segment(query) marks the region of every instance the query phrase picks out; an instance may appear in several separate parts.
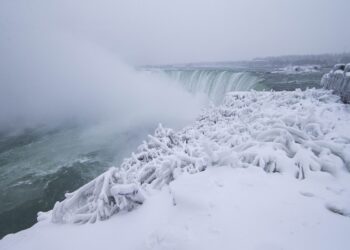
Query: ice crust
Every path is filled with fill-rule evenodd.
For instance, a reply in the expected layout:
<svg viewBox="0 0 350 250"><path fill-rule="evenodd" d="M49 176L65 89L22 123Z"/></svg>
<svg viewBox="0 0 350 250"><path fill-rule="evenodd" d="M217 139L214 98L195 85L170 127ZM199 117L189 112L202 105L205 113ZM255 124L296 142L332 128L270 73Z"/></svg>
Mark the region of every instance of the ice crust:
<svg viewBox="0 0 350 250"><path fill-rule="evenodd" d="M339 178L350 173L350 138L348 128L350 121L349 107L341 103L338 98L328 90L319 90L311 89L306 91L280 92L252 92L228 93L222 105L205 109L195 123L177 132L159 125L154 134L144 141L130 158L125 159L120 168L113 167L95 179L74 192L66 195L66 199L56 203L52 211L45 213L39 213L38 220L50 220L55 223L93 223L99 220L105 220L119 212L130 211L141 205L153 190L160 190L184 173L195 174L214 167L251 168L259 168L268 173L291 176L299 180L312 179L320 173ZM347 204L338 208L330 207L334 210L350 211Z"/></svg>

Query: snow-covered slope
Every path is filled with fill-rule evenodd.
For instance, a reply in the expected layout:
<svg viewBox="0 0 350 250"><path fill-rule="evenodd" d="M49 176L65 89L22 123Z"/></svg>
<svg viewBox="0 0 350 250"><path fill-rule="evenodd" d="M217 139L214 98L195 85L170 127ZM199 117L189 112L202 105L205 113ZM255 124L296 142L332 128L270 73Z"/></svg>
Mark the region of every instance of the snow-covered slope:
<svg viewBox="0 0 350 250"><path fill-rule="evenodd" d="M37 224L30 229L5 237L0 243L0 249L34 250L107 249L139 250L152 249L229 249L260 250L287 249L348 250L350 245L348 234L350 229L350 218L333 213L326 209L326 203L334 199L345 199L344 186L331 176L321 174L311 181L300 181L292 177L278 174L267 174L260 168L236 169L226 166L211 168L195 175L184 174L161 191L153 191L143 206L130 213L116 215L109 220L94 224L76 225L59 225L44 221Z"/></svg>
<svg viewBox="0 0 350 250"><path fill-rule="evenodd" d="M347 235L350 229L350 108L339 102L339 98L325 89L288 92L245 92L228 94L223 105L205 110L194 124L176 132L160 126L152 136L138 148L137 152L123 162L121 168L113 168L68 196L65 200L56 204L52 211L40 214L38 223L32 228L4 238L0 243L0 249L90 249L114 247L120 249L333 249L350 249L350 239ZM76 226L72 223L86 223Z"/></svg>

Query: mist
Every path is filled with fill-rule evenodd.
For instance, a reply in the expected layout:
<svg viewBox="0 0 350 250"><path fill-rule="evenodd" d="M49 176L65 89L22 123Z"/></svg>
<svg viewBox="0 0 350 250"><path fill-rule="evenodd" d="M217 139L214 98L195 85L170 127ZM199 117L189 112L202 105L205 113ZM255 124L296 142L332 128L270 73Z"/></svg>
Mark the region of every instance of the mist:
<svg viewBox="0 0 350 250"><path fill-rule="evenodd" d="M350 50L350 33L345 31L345 24L349 23L350 17L346 12L350 5L349 1L341 0L279 1L275 0L259 1L225 1L195 0L163 1L159 0L145 1L138 0L124 1L80 1L43 1L5 0L0 2L0 128L36 126L38 124L56 124L68 120L90 121L113 120L120 124L132 124L136 121L148 119L156 121L171 120L180 122L195 117L202 105L200 101L173 84L137 72L132 68L136 65L209 61L239 60L268 55L327 53L346 52Z"/></svg>
<svg viewBox="0 0 350 250"><path fill-rule="evenodd" d="M91 42L71 36L67 33L49 32L42 36L34 37L30 40L19 39L9 44L17 49L2 51L8 55L1 59L1 68L7 70L2 70L0 77L0 123L2 129L17 129L41 125L50 126L60 125L65 122L84 123L112 123L119 129L137 124L151 122L165 122L175 125L184 124L197 115L202 104L202 100L192 96L179 86L135 70L122 62L110 52Z"/></svg>
<svg viewBox="0 0 350 250"><path fill-rule="evenodd" d="M116 55L122 60L134 65L147 64L162 64L204 61L218 61L248 59L263 56L273 56L289 54L313 54L350 52L350 32L345 32L346 26L350 21L350 17L347 12L350 7L350 2L346 0L268 0L264 1L250 0L184 0L172 1L154 0L144 1L140 0L120 1L105 0L99 1L89 0L61 1L53 0L45 1L3 0L0 4L0 24L2 40L7 39L16 40L16 33L28 32L24 39L29 40L33 37L45 34L49 30L60 30L93 41Z"/></svg>

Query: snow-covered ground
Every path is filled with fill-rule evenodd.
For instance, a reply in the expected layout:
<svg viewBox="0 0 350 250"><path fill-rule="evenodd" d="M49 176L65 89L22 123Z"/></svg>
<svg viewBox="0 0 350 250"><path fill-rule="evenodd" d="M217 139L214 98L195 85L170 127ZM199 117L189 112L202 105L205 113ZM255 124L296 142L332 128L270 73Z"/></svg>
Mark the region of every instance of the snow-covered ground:
<svg viewBox="0 0 350 250"><path fill-rule="evenodd" d="M350 239L348 235L350 228L350 107L339 102L338 97L325 90L308 90L288 92L249 92L228 94L223 105L205 110L195 123L177 132L161 127L129 158L125 160L120 168L113 168L78 190L68 195L64 201L57 203L52 211L40 214L38 223L29 229L6 237L0 241L0 249L101 249L106 248L129 249L337 249L350 249Z"/></svg>

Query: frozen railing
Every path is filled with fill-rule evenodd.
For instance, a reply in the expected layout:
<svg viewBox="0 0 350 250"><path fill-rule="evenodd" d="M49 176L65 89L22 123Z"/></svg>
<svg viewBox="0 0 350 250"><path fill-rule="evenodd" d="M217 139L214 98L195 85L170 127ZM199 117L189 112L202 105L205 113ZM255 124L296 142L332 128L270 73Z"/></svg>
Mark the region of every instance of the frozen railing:
<svg viewBox="0 0 350 250"><path fill-rule="evenodd" d="M350 103L350 63L348 64L336 64L330 72L324 75L321 81L322 86L326 88L327 89L333 90L335 94L339 95L344 103Z"/></svg>

